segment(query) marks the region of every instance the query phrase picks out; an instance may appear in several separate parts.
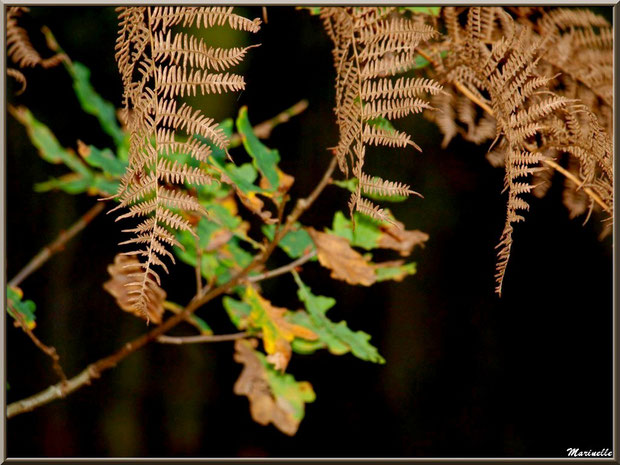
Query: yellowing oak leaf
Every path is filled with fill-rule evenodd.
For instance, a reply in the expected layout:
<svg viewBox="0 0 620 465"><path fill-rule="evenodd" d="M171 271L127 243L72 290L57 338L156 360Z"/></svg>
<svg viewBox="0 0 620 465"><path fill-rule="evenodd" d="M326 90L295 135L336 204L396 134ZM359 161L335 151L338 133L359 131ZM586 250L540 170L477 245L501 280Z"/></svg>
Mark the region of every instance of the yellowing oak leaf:
<svg viewBox="0 0 620 465"><path fill-rule="evenodd" d="M349 243L345 238L317 231L311 228L307 228L309 233L314 242L317 247L319 262L324 266L332 271L331 278L342 280L354 285L359 284L366 286L370 286L376 282L376 277L374 269L362 255L351 247Z"/></svg>
<svg viewBox="0 0 620 465"><path fill-rule="evenodd" d="M262 354L256 351L257 340L236 340L234 360L245 365L233 389L235 394L247 396L250 404L250 412L253 420L262 425L272 423L281 431L291 436L296 433L305 412L305 403L315 401L315 394L310 383L304 381L300 382L296 381L292 375L281 373L273 369Z"/></svg>
<svg viewBox="0 0 620 465"><path fill-rule="evenodd" d="M121 254L116 254L113 264L109 265L107 269L111 279L103 284L104 289L114 297L120 308L139 317L157 324L161 323L164 310L163 303L166 297L166 292L157 285L148 285L146 291L149 295L148 305L145 307L144 311L136 309L132 297L135 292L135 287L136 275L142 271L143 267L139 261L135 256L129 256Z"/></svg>
<svg viewBox="0 0 620 465"><path fill-rule="evenodd" d="M318 337L314 332L302 326L291 323L284 318L288 309L273 306L269 301L264 298L252 287L248 285L244 297L244 301L250 305L251 309L249 317L249 322L253 326L261 329L264 347L268 356L268 360L273 363L276 369L284 371L291 357L292 351L290 343L297 337L308 340L316 340Z"/></svg>

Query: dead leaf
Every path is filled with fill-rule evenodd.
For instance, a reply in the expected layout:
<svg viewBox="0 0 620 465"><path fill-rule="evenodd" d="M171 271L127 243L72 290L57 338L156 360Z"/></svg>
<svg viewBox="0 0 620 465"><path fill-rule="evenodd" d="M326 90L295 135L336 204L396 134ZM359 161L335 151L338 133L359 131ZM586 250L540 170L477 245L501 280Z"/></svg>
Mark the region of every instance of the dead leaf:
<svg viewBox="0 0 620 465"><path fill-rule="evenodd" d="M387 226L381 228L381 234L378 239L377 243L377 247L391 249L398 251L401 256L409 256L412 250L417 246L423 246L425 242L429 239L429 235L419 230L405 230L403 224L398 221L396 226Z"/></svg>
<svg viewBox="0 0 620 465"><path fill-rule="evenodd" d="M129 293L130 288L126 285L135 281L135 276L131 275L138 272L142 267L140 261L134 256L129 256L118 254L114 258L114 263L108 266L107 269L111 279L103 284L104 289L113 296L121 309L143 319L160 325L164 311L163 303L166 297L166 292L158 286L150 286L148 290L152 293L145 313L135 309L134 304Z"/></svg>
<svg viewBox="0 0 620 465"><path fill-rule="evenodd" d="M286 388L284 392L287 396L274 394L267 369L260 358L260 354L255 351L257 340L236 340L235 345L234 361L245 365L233 388L234 394L247 396L250 404L250 412L253 420L262 425L272 423L281 431L288 435L292 436L297 432L300 422L303 417L303 402L312 402L315 396L311 385L306 382L298 382L290 375L280 375L279 382Z"/></svg>
<svg viewBox="0 0 620 465"><path fill-rule="evenodd" d="M360 284L368 287L376 282L376 276L373 268L368 262L360 253L353 249L345 238L317 231L312 228L306 228L317 247L318 257L320 263L324 266L332 271L331 278L342 280L354 285Z"/></svg>

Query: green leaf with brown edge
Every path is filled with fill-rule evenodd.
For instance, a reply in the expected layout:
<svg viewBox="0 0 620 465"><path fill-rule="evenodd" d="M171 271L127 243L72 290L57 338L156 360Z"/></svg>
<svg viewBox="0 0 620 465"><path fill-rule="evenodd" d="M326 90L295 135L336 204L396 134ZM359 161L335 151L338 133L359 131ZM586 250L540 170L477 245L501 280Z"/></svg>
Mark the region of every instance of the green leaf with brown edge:
<svg viewBox="0 0 620 465"><path fill-rule="evenodd" d="M6 309L8 314L20 324L20 321L14 312L18 312L28 327L28 329L34 329L36 326L36 319L35 315L36 305L32 300L23 300L23 292L19 287L7 286L7 304Z"/></svg>
<svg viewBox="0 0 620 465"><path fill-rule="evenodd" d="M375 272L377 276L377 281L380 282L390 280L399 282L408 276L416 273L416 263L414 262L404 264L399 261L397 262L390 262L378 264L375 269Z"/></svg>
<svg viewBox="0 0 620 465"><path fill-rule="evenodd" d="M234 394L247 396L250 404L250 410L252 418L261 425L272 423L281 431L290 436L295 435L305 414L305 404L312 402L317 398L311 384L306 381L297 381L292 375L279 372L272 367L263 354L255 350L257 343L255 339L235 341L235 349L234 360L243 365L243 369L233 388Z"/></svg>

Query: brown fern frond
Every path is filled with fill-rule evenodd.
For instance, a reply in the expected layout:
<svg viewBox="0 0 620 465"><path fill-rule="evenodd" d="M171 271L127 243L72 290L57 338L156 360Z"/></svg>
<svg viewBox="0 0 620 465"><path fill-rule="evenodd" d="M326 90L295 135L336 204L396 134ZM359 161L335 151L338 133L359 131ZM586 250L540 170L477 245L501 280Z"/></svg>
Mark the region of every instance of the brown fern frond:
<svg viewBox="0 0 620 465"><path fill-rule="evenodd" d="M111 294L115 299L120 308L139 317L147 320L147 322L152 321L156 324L160 324L164 312L163 303L166 297L166 292L159 287L156 283L149 283L149 288L148 293L152 298L149 300L147 308L142 311L136 311L133 301L132 291L136 291L135 279L142 269L142 265L137 258L119 254L115 256L114 263L108 266L108 272L112 278L103 285L105 290Z"/></svg>
<svg viewBox="0 0 620 465"><path fill-rule="evenodd" d="M254 45L243 48L236 48L226 49L207 46L203 40L185 33L180 33L174 34L170 31L164 33L160 31L155 38L154 59L158 62L162 62L166 60L170 63L179 66L186 67L188 66L203 69L213 69L216 71L222 71L238 64L242 61L249 49L258 46Z"/></svg>
<svg viewBox="0 0 620 465"><path fill-rule="evenodd" d="M508 196L506 223L498 245L497 292L500 293L512 245L513 224L524 220L523 212L530 208L523 196L533 191L537 195L544 193L551 174L545 164L563 152L569 156L568 168L574 179L581 179L579 189L586 188L596 196L596 203L611 213L613 198L612 145L599 116L594 114L597 108L604 108L604 98L587 86L581 70L575 70L569 80L559 73L570 69L570 64L561 61L561 56L580 47L586 60L591 59L595 63L610 62L606 52L590 54L587 50L609 47L608 23L588 12L554 10L542 13L538 29L517 23L501 8L467 8L465 18L454 9L446 8L444 14L453 50L445 62L448 78L457 84L468 99L472 99L489 111L484 130L478 133L478 111L461 97L437 95L432 100L444 114L440 126L448 141L458 131L470 140L481 142L490 138L491 116L495 121L495 138L500 143L487 155L490 161L505 168L504 186ZM572 215L585 212L583 198L571 185L573 192L564 196ZM602 83L612 75L599 64L593 66L603 77L593 79ZM598 105L583 105L583 97L591 104L596 100L595 94L602 98ZM468 127L466 133L456 123L457 119ZM520 12L519 21L529 22L524 12ZM554 91L559 79L562 85L559 91ZM588 68L576 58L583 70ZM587 206L595 206L592 197ZM603 112L608 118L612 111ZM558 52L549 52L559 46ZM441 113L434 115L436 122Z"/></svg>
<svg viewBox="0 0 620 465"><path fill-rule="evenodd" d="M169 31L173 27L201 27L223 26L254 32L258 30L260 20L251 21L232 13L232 8L212 7L122 7L117 9L119 13L119 33L116 46L116 57L124 87L125 111L130 138L130 156L128 169L121 180L117 197L120 203L116 208L127 208L126 212L116 219L146 217L137 227L124 230L133 236L122 243L136 248L124 254L141 258L140 269L132 273L133 280L127 285L131 303L136 311L146 315L161 279L153 267L159 267L168 272L165 260L175 261L168 248L179 245L171 230L183 230L195 235L192 225L180 214L186 211L204 215L208 213L196 198L183 190L183 185L187 183L200 185L213 182L210 174L202 167L192 167L167 158L177 153L185 153L204 163L212 152L207 144L195 136L200 136L224 151L228 145L227 137L215 121L184 103L178 106L175 97L180 96L235 91L245 88L243 77L229 73L211 73L225 70L239 63L245 55L249 47L226 50L208 46L204 41L186 33Z"/></svg>
<svg viewBox="0 0 620 465"><path fill-rule="evenodd" d="M25 91L27 86L27 82L25 76L19 70L12 68L7 68L6 73L7 71L7 75L13 78L19 83L21 84L21 87L19 91L17 91L17 96Z"/></svg>
<svg viewBox="0 0 620 465"><path fill-rule="evenodd" d="M567 29L574 27L596 27L605 28L610 26L607 20L601 16L594 13L590 10L586 9L564 8L557 8L547 13L542 21L548 28Z"/></svg>
<svg viewBox="0 0 620 465"><path fill-rule="evenodd" d="M163 155L170 155L174 153L188 153L195 159L202 162L206 161L212 152L211 148L206 145L198 139L193 136L184 141L180 141L174 140L174 131L164 128L160 128L158 131L160 153Z"/></svg>
<svg viewBox="0 0 620 465"><path fill-rule="evenodd" d="M588 10L563 8L548 11L535 23L541 33L554 46L547 49L543 57L549 73L559 73L558 81L566 91L563 94L570 98L575 97L580 98L597 116L607 131L611 131L612 125L611 109L613 108L613 29L606 19ZM587 94L592 94L595 98L586 102Z"/></svg>
<svg viewBox="0 0 620 465"><path fill-rule="evenodd" d="M226 149L228 142L224 132L212 118L206 117L200 113L200 110L195 110L184 102L177 111L175 100L163 101L158 107L157 112L158 117L157 122L161 128L168 128L174 130L163 133L157 133L166 137L163 141L165 145L173 143L176 132L181 130L188 134L192 135L197 134L209 140L220 149Z"/></svg>
<svg viewBox="0 0 620 465"><path fill-rule="evenodd" d="M361 91L361 97L366 101L371 101L380 98L390 99L399 98L412 98L427 94L436 95L443 89L437 82L430 79L422 78L400 78L394 81L390 79L380 79L376 81L365 81Z"/></svg>
<svg viewBox="0 0 620 465"><path fill-rule="evenodd" d="M201 169L187 165L183 165L175 161L172 161L161 158L158 163L157 170L158 179L162 180L166 182L180 184L184 183L201 184L211 184L213 178Z"/></svg>
<svg viewBox="0 0 620 465"><path fill-rule="evenodd" d="M376 177L371 177L363 173L359 181L362 191L368 194L377 194L385 196L405 196L414 195L421 196L420 194L410 189L410 186L405 184L386 180Z"/></svg>
<svg viewBox="0 0 620 465"><path fill-rule="evenodd" d="M402 77L395 79L389 78L415 67L418 46L436 36L438 32L430 25L425 23L427 15L408 17L392 7L323 7L320 15L326 32L334 44L333 55L336 72L336 86L335 112L340 135L335 151L341 171L347 175L351 165L353 174L359 181L357 191L352 194L349 204L351 214L356 210L383 221L390 221L389 216L381 209L362 197L362 183L367 188L401 190L404 196L414 192L400 183L369 184L365 181L369 179L363 170L367 145L379 145L391 147L405 147L410 145L419 149L410 136L385 124L378 125L375 121L395 119L430 109L431 105L420 97L427 94L437 95L443 87L431 79Z"/></svg>
<svg viewBox="0 0 620 465"><path fill-rule="evenodd" d="M256 33L260 28L261 20L258 18L251 20L232 13L234 7L154 7L152 13L152 19L151 24L153 29L160 29L164 31L174 26L179 25L183 27L193 27L195 22L197 28L209 28L215 26L227 26L233 29Z"/></svg>
<svg viewBox="0 0 620 465"><path fill-rule="evenodd" d="M201 94L212 93L220 93L228 91L237 91L245 88L245 82L243 77L235 74L217 74L209 73L199 69L191 70L183 66L169 66L165 67L157 67L156 79L159 84L162 99L188 96L195 96L199 91Z"/></svg>
<svg viewBox="0 0 620 465"><path fill-rule="evenodd" d="M402 99L392 98L393 99L375 100L367 103L362 110L362 119L369 120L379 117L383 117L387 119L399 119L413 113L419 113L427 109L432 109L431 105L424 100L417 98L406 98Z"/></svg>
<svg viewBox="0 0 620 465"><path fill-rule="evenodd" d="M29 10L24 7L9 7L6 11L6 36L7 56L21 68L40 66L44 68L51 68L56 66L68 58L64 53L58 53L44 59L33 46L31 42L27 31L18 24L18 19L23 13ZM8 74L17 79L22 85L22 93L25 88L25 78L20 79L14 71Z"/></svg>
<svg viewBox="0 0 620 465"><path fill-rule="evenodd" d="M421 149L413 142L408 134L401 131L385 129L376 127L367 124L364 129L363 140L364 143L370 145L382 145L390 147L403 147L410 145L415 147L421 151Z"/></svg>
<svg viewBox="0 0 620 465"><path fill-rule="evenodd" d="M355 208L359 212L370 217L379 221L388 223L393 225L399 227L397 223L389 216L385 210L374 204L369 200L365 198L361 197L357 200Z"/></svg>
<svg viewBox="0 0 620 465"><path fill-rule="evenodd" d="M444 137L441 144L441 148L446 148L451 140L459 133L459 129L456 123L456 111L453 103L455 98L453 91L447 92L444 91L432 97L431 104L436 110L432 112L425 112L425 116L436 123Z"/></svg>

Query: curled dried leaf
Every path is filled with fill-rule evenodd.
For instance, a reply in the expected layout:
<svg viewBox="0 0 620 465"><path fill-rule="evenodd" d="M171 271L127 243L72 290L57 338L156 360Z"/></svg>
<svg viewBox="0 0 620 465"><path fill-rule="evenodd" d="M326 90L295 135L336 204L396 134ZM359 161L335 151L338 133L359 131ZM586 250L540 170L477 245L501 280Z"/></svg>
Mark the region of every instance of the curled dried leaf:
<svg viewBox="0 0 620 465"><path fill-rule="evenodd" d="M381 248L385 248L398 251L401 256L409 256L413 249L417 246L423 246L425 242L429 239L429 235L419 230L405 230L403 224L399 222L398 226L393 226L383 227L380 235L377 241L377 246Z"/></svg>
<svg viewBox="0 0 620 465"><path fill-rule="evenodd" d="M153 321L156 325L161 323L164 310L163 303L166 297L166 292L158 286L149 285L149 294L151 297L149 304L143 311L135 308L135 300L132 283L134 283L136 278L136 273L142 272L143 266L135 256L129 256L121 254L116 254L113 264L109 265L107 269L111 279L103 284L104 289L114 297L119 307L125 311L133 314L148 321Z"/></svg>
<svg viewBox="0 0 620 465"><path fill-rule="evenodd" d="M309 227L307 230L317 247L319 262L324 266L332 271L331 278L342 280L354 285L358 284L366 286L370 286L376 282L376 276L373 268L361 254L352 248L347 240L341 237L330 234L317 231Z"/></svg>

